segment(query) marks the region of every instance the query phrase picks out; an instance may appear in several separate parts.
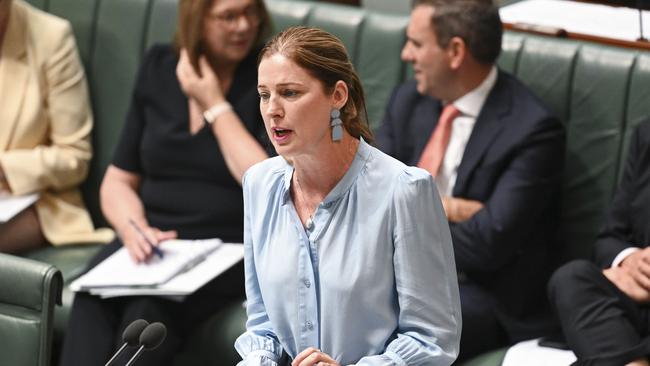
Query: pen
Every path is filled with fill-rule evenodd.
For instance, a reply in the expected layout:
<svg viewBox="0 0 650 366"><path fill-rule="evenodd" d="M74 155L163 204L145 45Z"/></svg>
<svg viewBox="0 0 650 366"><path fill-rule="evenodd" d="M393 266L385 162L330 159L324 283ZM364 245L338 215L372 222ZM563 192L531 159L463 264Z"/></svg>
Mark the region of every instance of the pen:
<svg viewBox="0 0 650 366"><path fill-rule="evenodd" d="M138 233L149 245L154 253L160 258L162 259L163 258L163 254L162 250L152 243L147 237L139 226L131 219L128 220L130 224Z"/></svg>

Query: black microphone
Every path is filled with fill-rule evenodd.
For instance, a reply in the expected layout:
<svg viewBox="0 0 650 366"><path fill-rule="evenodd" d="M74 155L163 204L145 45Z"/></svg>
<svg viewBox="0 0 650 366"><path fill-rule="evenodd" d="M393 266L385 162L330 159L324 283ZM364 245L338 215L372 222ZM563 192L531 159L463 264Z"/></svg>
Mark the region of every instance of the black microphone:
<svg viewBox="0 0 650 366"><path fill-rule="evenodd" d="M165 338L167 333L166 328L163 324L159 322L155 322L150 324L144 329L140 335L139 339L140 347L134 355L128 362L125 366L131 366L135 361L141 354L145 350L152 350L156 348L163 342Z"/></svg>
<svg viewBox="0 0 650 366"><path fill-rule="evenodd" d="M139 340L140 336L143 331L149 324L146 320L142 319L137 319L127 326L124 331L122 337L124 343L121 347L111 358L105 365L106 366L110 365L123 351L127 346L130 347L138 346L140 344Z"/></svg>

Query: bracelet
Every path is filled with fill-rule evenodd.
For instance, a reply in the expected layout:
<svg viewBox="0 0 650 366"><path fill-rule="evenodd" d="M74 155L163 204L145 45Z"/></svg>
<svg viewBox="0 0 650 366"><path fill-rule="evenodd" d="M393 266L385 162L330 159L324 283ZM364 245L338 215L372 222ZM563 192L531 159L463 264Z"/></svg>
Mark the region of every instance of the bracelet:
<svg viewBox="0 0 650 366"><path fill-rule="evenodd" d="M224 113L232 110L231 104L226 101L224 101L214 105L204 112L203 115L204 120L209 124L212 124L218 117Z"/></svg>

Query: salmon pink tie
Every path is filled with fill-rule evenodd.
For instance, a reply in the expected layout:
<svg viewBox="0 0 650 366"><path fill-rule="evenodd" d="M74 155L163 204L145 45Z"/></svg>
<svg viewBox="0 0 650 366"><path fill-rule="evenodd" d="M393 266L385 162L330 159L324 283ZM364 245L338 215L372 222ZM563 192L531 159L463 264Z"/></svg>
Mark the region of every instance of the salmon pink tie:
<svg viewBox="0 0 650 366"><path fill-rule="evenodd" d="M428 170L433 177L437 175L442 163L450 138L453 120L461 113L453 104L449 104L444 107L435 129L430 138L423 152L417 165L418 167Z"/></svg>

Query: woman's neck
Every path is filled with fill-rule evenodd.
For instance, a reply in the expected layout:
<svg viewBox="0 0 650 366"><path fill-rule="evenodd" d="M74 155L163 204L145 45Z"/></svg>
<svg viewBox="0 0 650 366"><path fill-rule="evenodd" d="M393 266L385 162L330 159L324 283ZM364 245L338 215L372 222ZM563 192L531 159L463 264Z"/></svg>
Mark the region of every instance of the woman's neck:
<svg viewBox="0 0 650 366"><path fill-rule="evenodd" d="M223 62L213 57L208 57L208 61L210 65L215 73L220 83L224 96L226 95L231 85L234 78L234 75L238 66L238 63L230 62Z"/></svg>
<svg viewBox="0 0 650 366"><path fill-rule="evenodd" d="M315 155L308 155L296 157L293 161L295 170L294 175L294 179L299 180L301 188L304 194L312 197L317 196L321 202L330 191L331 191L347 172L352 164L360 141L354 138L346 132L343 139L339 142L330 142Z"/></svg>

